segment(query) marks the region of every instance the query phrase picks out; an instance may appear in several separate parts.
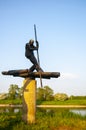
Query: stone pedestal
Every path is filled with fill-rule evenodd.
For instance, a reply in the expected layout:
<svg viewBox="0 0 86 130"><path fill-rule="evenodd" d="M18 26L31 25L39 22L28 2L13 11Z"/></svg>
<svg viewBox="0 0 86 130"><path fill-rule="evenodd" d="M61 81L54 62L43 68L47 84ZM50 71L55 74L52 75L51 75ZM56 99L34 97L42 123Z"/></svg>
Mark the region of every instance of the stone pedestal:
<svg viewBox="0 0 86 130"><path fill-rule="evenodd" d="M24 122L29 123L35 123L36 108L36 80L35 79L27 78L25 79L23 85L24 83L23 96L23 114L22 119L23 117Z"/></svg>

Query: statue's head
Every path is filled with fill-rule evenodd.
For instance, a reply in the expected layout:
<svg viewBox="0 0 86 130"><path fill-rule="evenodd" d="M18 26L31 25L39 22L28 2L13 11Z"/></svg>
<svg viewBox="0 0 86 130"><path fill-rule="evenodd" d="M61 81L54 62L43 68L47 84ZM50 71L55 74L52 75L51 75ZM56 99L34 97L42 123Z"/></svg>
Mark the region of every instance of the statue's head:
<svg viewBox="0 0 86 130"><path fill-rule="evenodd" d="M34 40L32 38L29 42L30 45L31 43L31 46L34 42Z"/></svg>

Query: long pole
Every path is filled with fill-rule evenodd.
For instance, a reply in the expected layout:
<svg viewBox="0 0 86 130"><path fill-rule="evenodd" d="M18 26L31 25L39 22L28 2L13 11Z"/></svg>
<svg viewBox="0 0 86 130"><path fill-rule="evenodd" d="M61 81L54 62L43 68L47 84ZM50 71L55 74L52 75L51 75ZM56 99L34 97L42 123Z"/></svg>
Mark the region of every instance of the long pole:
<svg viewBox="0 0 86 130"><path fill-rule="evenodd" d="M37 34L36 29L36 25L34 23L34 27L35 37L36 47L37 45L37 41L38 43L37 38ZM37 48L37 55L38 65L40 66L39 53ZM43 86L42 82L41 71L40 73L40 82L42 88Z"/></svg>
<svg viewBox="0 0 86 130"><path fill-rule="evenodd" d="M37 45L37 34L36 29L36 25L34 23L34 27L35 37L36 47ZM39 53L37 48L37 58L39 66L40 66Z"/></svg>

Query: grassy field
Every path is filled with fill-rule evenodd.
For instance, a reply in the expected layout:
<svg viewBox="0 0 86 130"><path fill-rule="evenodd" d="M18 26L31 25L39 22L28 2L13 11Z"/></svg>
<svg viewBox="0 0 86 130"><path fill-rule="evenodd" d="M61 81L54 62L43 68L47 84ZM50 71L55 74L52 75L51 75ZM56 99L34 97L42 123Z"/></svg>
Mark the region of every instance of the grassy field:
<svg viewBox="0 0 86 130"><path fill-rule="evenodd" d="M28 124L30 125L25 124L22 120L22 116L21 112L15 113L12 112L12 111L9 113L3 112L5 113L0 113L0 130L86 130L86 116L82 116L71 112L67 109L47 109L49 110L43 109L37 109L36 118L36 123L34 124Z"/></svg>
<svg viewBox="0 0 86 130"><path fill-rule="evenodd" d="M3 100L0 100L0 104L22 104L22 100L18 99L10 100L12 99L7 99Z"/></svg>
<svg viewBox="0 0 86 130"><path fill-rule="evenodd" d="M36 120L35 124L27 124L22 121L22 111L18 112L19 113L14 113L12 108L10 108L10 112L6 112L6 110L5 108L1 109L0 107L0 130L86 130L86 115L84 116L77 114L76 114L72 112L68 109L64 108L66 109L53 109L37 108L36 116ZM62 101L37 101L37 104L40 105L86 105L86 99L68 99L70 100ZM0 104L22 104L22 100L17 99L15 100L0 100Z"/></svg>
<svg viewBox="0 0 86 130"><path fill-rule="evenodd" d="M62 101L37 101L37 105L86 105L86 99L68 99L70 100ZM18 99L14 99L16 100L0 100L0 104L22 104L22 100Z"/></svg>
<svg viewBox="0 0 86 130"><path fill-rule="evenodd" d="M86 99L81 100L83 99L79 100L81 99L75 100L76 99L72 100L74 99L71 100L70 98L69 100L63 101L44 101L40 102L42 101L38 102L37 103L37 104L46 105L86 105Z"/></svg>

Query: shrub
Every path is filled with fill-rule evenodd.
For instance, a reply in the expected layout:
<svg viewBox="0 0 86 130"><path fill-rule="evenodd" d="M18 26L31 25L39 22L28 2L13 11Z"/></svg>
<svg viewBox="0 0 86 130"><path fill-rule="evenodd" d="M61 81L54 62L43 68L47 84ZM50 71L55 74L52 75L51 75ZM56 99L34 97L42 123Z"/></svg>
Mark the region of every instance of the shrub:
<svg viewBox="0 0 86 130"><path fill-rule="evenodd" d="M49 86L45 86L42 88L38 88L37 91L37 100L46 101L54 100L53 99L53 91Z"/></svg>
<svg viewBox="0 0 86 130"><path fill-rule="evenodd" d="M56 93L54 96L54 100L57 101L64 101L68 99L68 95L64 93Z"/></svg>

